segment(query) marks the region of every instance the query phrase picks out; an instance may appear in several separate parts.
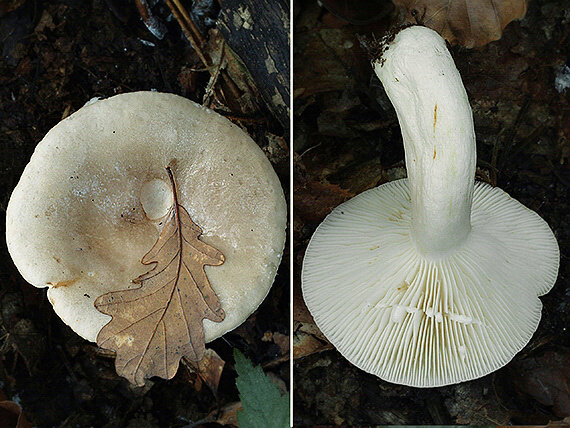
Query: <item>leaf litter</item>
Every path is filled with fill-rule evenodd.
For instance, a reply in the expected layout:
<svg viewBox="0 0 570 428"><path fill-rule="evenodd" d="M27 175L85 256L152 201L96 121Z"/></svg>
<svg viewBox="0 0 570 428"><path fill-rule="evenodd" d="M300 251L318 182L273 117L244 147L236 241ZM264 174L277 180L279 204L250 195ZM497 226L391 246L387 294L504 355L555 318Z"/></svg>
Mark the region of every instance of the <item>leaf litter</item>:
<svg viewBox="0 0 570 428"><path fill-rule="evenodd" d="M226 362L212 349L206 349L203 358L198 361L190 361L184 358L181 360L183 364L187 369L195 390L199 393L201 391L203 382L207 385L217 399L218 395L218 388L223 370Z"/></svg>
<svg viewBox="0 0 570 428"><path fill-rule="evenodd" d="M490 0L465 0L461 1L439 0L394 0L394 4L405 11L407 21L424 25L437 31L440 35L451 43L456 43L466 47L482 46L492 41L500 39L504 28L513 20L522 18L525 14L527 9L527 0L519 0L496 1Z"/></svg>
<svg viewBox="0 0 570 428"><path fill-rule="evenodd" d="M115 364L117 373L138 386L143 386L146 378L154 376L170 379L175 376L182 356L191 361L201 361L205 351L205 336L202 322L205 318L215 322L221 322L225 315L218 298L212 289L203 266L220 266L225 260L222 253L199 239L202 229L194 223L186 209L178 203L175 181L171 168L166 167L173 191L174 201L156 243L142 259L144 265L154 264L151 270L132 281L141 287L104 294L95 301L96 309L114 318L100 331L97 340L98 346L117 352Z"/></svg>
<svg viewBox="0 0 570 428"><path fill-rule="evenodd" d="M551 372L564 379L554 358L541 358L547 350L556 352L558 359L568 355L568 302L567 286L560 285L543 299L544 311L541 329L526 349L517 356L517 361L536 360L550 371L524 370L515 362L484 378L431 391L392 385L351 367L338 353L329 351L316 333L317 328L298 300L294 301L293 328L295 425L388 425L511 424L542 425L560 418L556 413L563 403L558 394L569 394L550 379ZM480 159L490 164L497 151L499 160L508 154L497 180L515 197L536 209L556 227L559 242L568 242L567 202L568 140L568 101L554 87L553 81L557 68L568 56L567 33L560 24L564 19L564 8L544 0L530 2L526 18L507 26L500 40L486 47L470 50L455 46L452 51L470 96L477 128ZM399 167L404 156L395 116L380 84L371 78L372 68L360 69L356 61L344 87L330 83L326 93L322 76L340 68L328 51L312 48L330 40L342 40L346 56L337 55L336 62L342 65L350 51L362 48L356 36L373 32L379 38L396 18L403 24L402 15L385 18L371 26L331 25L332 18L315 3L302 0L295 24L295 67L303 66L295 76L303 76L302 86L296 84L295 139L293 188L311 191L293 194L307 201L302 211L296 200L292 235L293 245L294 297L301 300L300 275L305 248L322 215L340 203L314 192L322 186L335 186L338 190L358 194L369 185L378 185L383 180L400 178ZM323 126L319 117L334 111L353 137L339 137ZM547 391L532 386L536 379L549 382ZM421 8L416 15L424 23L430 14ZM526 99L532 100L525 114L520 115ZM360 104L338 102L360 98ZM516 157L509 154L522 143ZM308 73L323 66L324 73ZM407 20L416 23L416 18L409 15ZM524 384L513 379L525 379Z"/></svg>
<svg viewBox="0 0 570 428"><path fill-rule="evenodd" d="M210 78L209 70L216 71L219 67L207 68L186 41L178 23L167 19L171 12L162 2L151 8L169 28L163 41L155 40L145 27L134 2L63 2L48 0L39 7L33 2L19 2L22 6L0 18L0 33L6 29L7 39L3 38L5 54L0 61L0 86L2 110L11 113L0 119L4 132L0 135L5 164L1 171L4 199L8 198L17 175L21 172L36 144L54 124L81 106L93 93L105 97L152 87L162 92L172 92L202 104ZM128 388L114 371L114 353L83 341L55 315L42 290L25 286L4 251L3 283L0 298L3 329L1 335L12 332L12 326L22 319L33 321L37 335L32 341L42 344L41 360L35 358L38 348L6 346L0 378L8 398L19 397L27 417L36 426L180 426L183 421L196 421L236 403L238 396L232 372L224 368L217 401L208 391L196 392L193 383L180 372L172 381L147 381L144 388ZM274 360L275 343L261 342L260 337L266 330L288 332L288 298L288 263L282 263L274 286L255 316L249 318L243 326L208 344L226 361L230 361L233 346L247 348L250 355L265 365ZM284 136L270 112L257 110L251 114L229 109L228 94L219 80L212 87L214 95L205 106L224 112L247 129L261 147L267 148L267 135ZM287 151L271 152L271 160L280 178L286 183L288 174ZM38 34L34 31L45 10L51 16L54 28L47 26ZM287 380L289 374L289 365L281 362L273 371ZM21 305L19 309L6 315L13 294ZM204 38L222 44L210 29L203 31ZM77 387L90 384L93 394L75 393ZM154 47L144 44L144 39L153 41ZM246 89L245 96L250 96L253 89ZM30 363L32 374L27 370L26 362ZM202 50L209 51L212 47L210 43ZM151 246L141 250L141 257Z"/></svg>

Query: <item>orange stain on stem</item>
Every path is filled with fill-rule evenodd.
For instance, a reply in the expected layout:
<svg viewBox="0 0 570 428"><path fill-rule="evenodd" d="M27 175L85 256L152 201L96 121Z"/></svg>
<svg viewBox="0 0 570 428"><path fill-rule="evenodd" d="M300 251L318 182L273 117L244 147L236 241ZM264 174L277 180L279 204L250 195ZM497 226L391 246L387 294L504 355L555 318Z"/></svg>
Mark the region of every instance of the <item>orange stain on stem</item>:
<svg viewBox="0 0 570 428"><path fill-rule="evenodd" d="M434 138L435 136L436 131L437 115L437 111L438 107L437 102L434 107L434 119L433 124Z"/></svg>

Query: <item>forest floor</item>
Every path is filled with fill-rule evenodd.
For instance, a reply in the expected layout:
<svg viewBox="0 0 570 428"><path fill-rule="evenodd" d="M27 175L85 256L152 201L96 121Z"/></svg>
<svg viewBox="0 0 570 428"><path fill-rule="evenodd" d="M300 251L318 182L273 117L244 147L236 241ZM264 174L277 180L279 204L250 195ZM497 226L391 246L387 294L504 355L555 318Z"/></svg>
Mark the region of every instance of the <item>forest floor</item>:
<svg viewBox="0 0 570 428"><path fill-rule="evenodd" d="M270 158L287 194L289 166L286 132L266 110L250 103L248 112L230 110L217 81L212 86L210 74L174 19L166 19L171 14L163 1L152 10L162 22L160 41L144 25L135 3L110 0L49 0L40 2L31 1L3 2L0 11L0 210L4 216L9 197L36 145L51 127L93 98L141 90L153 90L178 94L214 109L248 131ZM259 309L239 328L208 344L226 362L216 395L183 364L173 380L150 379L144 387L134 387L115 373L113 357L100 352L96 345L80 338L56 316L46 297L46 290L33 287L24 281L13 264L3 238L0 245L1 280L0 285L0 395L20 405L32 426L166 427L197 426L235 426L239 398L235 383L232 350L237 347L255 364L261 364L284 388L289 386L289 263L282 264L271 292ZM205 21L197 23L210 40L221 37ZM7 5L19 5L15 10L6 11ZM282 260L289 260L287 251ZM213 42L206 50L217 46Z"/></svg>
<svg viewBox="0 0 570 428"><path fill-rule="evenodd" d="M300 288L300 271L306 246L316 227L333 208L353 196L392 179L403 165L404 154L396 116L358 41L358 35L381 37L389 26L389 20L358 26L343 21L311 1L299 0L294 3L294 178L293 276L294 292L294 421L296 426L442 425L457 424L481 425L544 424L570 416L570 124L570 90L556 89L557 76L568 78L570 62L570 20L567 1L533 0L524 19L509 24L500 40L474 50L453 46L450 50L464 81L473 110L477 138L479 178L496 185L539 214L552 228L560 245L561 257L558 281L550 292L541 298L543 305L542 320L530 343L503 368L478 380L434 389L419 389L388 383L353 366L332 347L317 329L302 300Z"/></svg>

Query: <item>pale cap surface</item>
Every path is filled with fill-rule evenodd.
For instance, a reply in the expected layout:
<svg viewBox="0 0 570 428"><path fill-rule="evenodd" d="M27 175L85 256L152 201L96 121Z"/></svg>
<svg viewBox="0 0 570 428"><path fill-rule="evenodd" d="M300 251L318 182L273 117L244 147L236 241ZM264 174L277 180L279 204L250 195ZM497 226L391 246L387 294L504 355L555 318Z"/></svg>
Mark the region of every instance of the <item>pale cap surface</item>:
<svg viewBox="0 0 570 428"><path fill-rule="evenodd" d="M55 126L38 145L11 197L7 211L7 242L10 253L23 278L37 287L49 286L48 297L56 312L69 326L86 339L95 341L99 330L112 318L97 311L93 304L97 297L107 292L138 287L131 281L152 268L141 264L141 259L155 243L161 230L161 219L173 202L165 166L171 165L177 186L179 203L187 209L195 223L203 229L202 240L224 253L225 263L220 266L205 266L206 273L226 315L223 323L204 321L206 341L210 341L241 324L258 306L268 293L280 262L285 241L286 205L279 180L263 152L245 132L218 114L177 95L149 92L138 92L119 95L84 107Z"/></svg>

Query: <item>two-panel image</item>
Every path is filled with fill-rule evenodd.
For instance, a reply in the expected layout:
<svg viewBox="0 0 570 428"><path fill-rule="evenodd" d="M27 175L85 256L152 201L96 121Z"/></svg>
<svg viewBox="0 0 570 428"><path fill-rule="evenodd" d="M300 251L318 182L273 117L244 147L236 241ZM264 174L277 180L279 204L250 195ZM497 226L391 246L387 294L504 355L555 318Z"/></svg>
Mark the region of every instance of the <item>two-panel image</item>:
<svg viewBox="0 0 570 428"><path fill-rule="evenodd" d="M0 428L58 427L203 428L371 427L376 426L570 426L570 5L567 1L313 0L0 0L0 210L5 218L0 289Z"/></svg>

